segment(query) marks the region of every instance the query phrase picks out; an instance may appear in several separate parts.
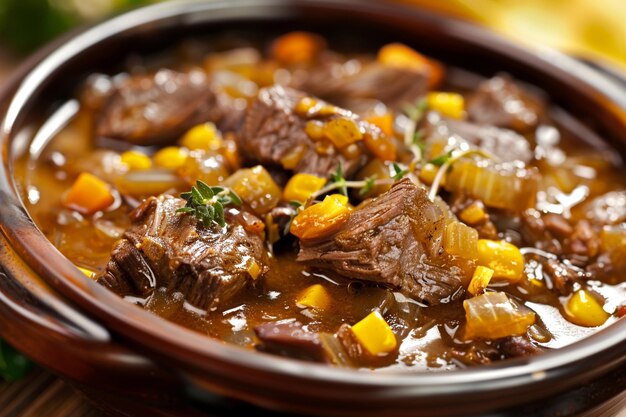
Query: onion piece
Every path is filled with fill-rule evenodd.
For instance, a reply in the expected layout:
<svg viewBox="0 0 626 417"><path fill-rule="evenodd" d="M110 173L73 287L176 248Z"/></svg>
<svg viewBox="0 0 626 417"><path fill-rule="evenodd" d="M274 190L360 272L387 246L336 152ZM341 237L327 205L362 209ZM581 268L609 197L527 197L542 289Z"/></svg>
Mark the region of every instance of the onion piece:
<svg viewBox="0 0 626 417"><path fill-rule="evenodd" d="M510 300L507 295L501 292L489 292L482 295L465 300L463 304L466 314L467 326L466 333L466 337L471 338L476 338L497 339L510 336L516 336L525 334L528 329L535 321L535 313L526 307L517 304Z"/></svg>

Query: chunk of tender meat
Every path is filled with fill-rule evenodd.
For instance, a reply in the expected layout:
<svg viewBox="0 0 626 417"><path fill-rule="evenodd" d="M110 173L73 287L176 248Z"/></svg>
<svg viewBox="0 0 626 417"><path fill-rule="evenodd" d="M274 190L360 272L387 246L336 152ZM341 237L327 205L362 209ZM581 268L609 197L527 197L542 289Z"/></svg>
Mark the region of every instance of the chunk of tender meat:
<svg viewBox="0 0 626 417"><path fill-rule="evenodd" d="M332 102L343 105L356 99L372 99L380 101L389 106L396 108L407 103L413 103L427 92L428 86L428 74L425 72L404 68L385 66L375 62L365 64L363 68L355 72L350 63L341 63L333 62L305 71L295 72L290 86Z"/></svg>
<svg viewBox="0 0 626 417"><path fill-rule="evenodd" d="M549 349L534 344L526 335L522 336L517 336L509 337L500 342L500 349L505 358L522 357L539 354L544 352Z"/></svg>
<svg viewBox="0 0 626 417"><path fill-rule="evenodd" d="M256 346L257 349L266 352L301 359L323 362L327 362L328 360L318 333L307 330L299 321L282 321L265 323L255 326L254 330L257 337L261 343Z"/></svg>
<svg viewBox="0 0 626 417"><path fill-rule="evenodd" d="M461 281L467 278L467 272L459 262L443 253L441 242L446 219L441 209L429 200L425 189L414 184L407 178L393 185L391 190L353 211L344 227L332 236L319 241L301 241L297 260L317 268L329 270L351 279L368 281L398 290L408 296L429 305L445 303L462 295Z"/></svg>
<svg viewBox="0 0 626 417"><path fill-rule="evenodd" d="M189 303L201 309L212 309L225 306L253 279L248 271L256 263L262 275L267 269L267 257L262 236L245 230L250 223L248 212L245 217L238 210L226 210L228 225L224 228L217 226L206 228L192 215L175 213L177 209L186 205L184 200L167 195L149 198L132 212L132 225L124 234L122 239L116 243L106 270L97 277L97 281L121 295L148 297L158 288L165 287L170 292L181 292Z"/></svg>
<svg viewBox="0 0 626 417"><path fill-rule="evenodd" d="M521 132L527 132L537 127L545 111L544 105L540 99L532 95L519 86L507 75L499 75L481 83L479 87L469 98L467 104L467 111L471 120L482 124L494 125L499 127L508 128Z"/></svg>
<svg viewBox="0 0 626 417"><path fill-rule="evenodd" d="M528 142L524 137L509 129L500 128L489 125L477 124L465 121L438 118L431 114L428 115L426 128L428 142L440 140L446 140L455 135L457 140L463 140L476 147L493 154L501 160L505 162L512 162L518 160L527 163L533 158L533 153Z"/></svg>
<svg viewBox="0 0 626 417"><path fill-rule="evenodd" d="M356 142L362 155L355 158L346 158L337 148L329 147L320 152L318 143L311 139L305 130L307 121L311 119L297 113L295 107L306 94L302 92L277 85L260 91L256 100L248 111L238 145L247 162L274 165L299 173L308 173L326 177L336 170L339 164L342 164L346 176L350 176L366 163L367 159L362 141ZM361 120L354 114L346 110L337 108L335 113L324 117L315 116L317 120L327 121L341 116L356 121L363 134L376 135L383 134L377 127Z"/></svg>
<svg viewBox="0 0 626 417"><path fill-rule="evenodd" d="M223 130L234 130L241 122L243 116L242 111L234 107L232 100L227 94L213 85L203 72L196 70L184 73L163 69L151 75L136 75L122 81L113 90L97 112L95 132L98 136L123 140L136 145L156 145L175 140L193 125L208 121L214 122Z"/></svg>

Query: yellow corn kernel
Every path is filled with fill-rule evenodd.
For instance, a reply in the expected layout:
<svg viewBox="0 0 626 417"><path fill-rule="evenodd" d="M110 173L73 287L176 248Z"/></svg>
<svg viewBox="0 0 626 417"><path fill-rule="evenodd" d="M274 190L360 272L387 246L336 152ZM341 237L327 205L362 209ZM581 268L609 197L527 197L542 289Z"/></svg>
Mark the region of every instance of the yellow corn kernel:
<svg viewBox="0 0 626 417"><path fill-rule="evenodd" d="M301 293L296 302L298 306L312 308L318 310L323 310L327 309L330 304L331 300L330 296L328 292L323 286L319 284L315 284L307 288Z"/></svg>
<svg viewBox="0 0 626 417"><path fill-rule="evenodd" d="M323 128L324 136L333 143L334 146L338 149L342 149L362 139L363 135L359 128L358 124L354 120L344 117L340 117L326 123Z"/></svg>
<svg viewBox="0 0 626 417"><path fill-rule="evenodd" d="M468 287L468 292L472 295L477 295L483 293L485 289L488 285L494 273L492 269L482 266L477 266L473 274L472 278Z"/></svg>
<svg viewBox="0 0 626 417"><path fill-rule="evenodd" d="M150 158L146 155L140 152L136 151L126 151L121 154L120 159L123 164L130 170L146 170L151 168L152 162Z"/></svg>
<svg viewBox="0 0 626 417"><path fill-rule="evenodd" d="M524 267L524 260L520 251L516 246L504 241L496 241L484 239L478 239L478 265L486 266L494 270L493 278L498 279L507 280L511 282L516 282L522 278Z"/></svg>
<svg viewBox="0 0 626 417"><path fill-rule="evenodd" d="M290 232L297 237L304 240L321 238L330 234L337 230L348 221L350 214L350 210L347 206L347 197L345 203L334 195L325 197L322 203L315 204L307 208L294 217L290 228Z"/></svg>
<svg viewBox="0 0 626 417"><path fill-rule="evenodd" d="M77 266L78 269L85 275L90 278L96 273L88 269L81 267Z"/></svg>
<svg viewBox="0 0 626 417"><path fill-rule="evenodd" d="M481 222L486 218L486 214L484 208L482 204L478 202L473 202L460 213L459 216L462 221L470 225L475 225Z"/></svg>
<svg viewBox="0 0 626 417"><path fill-rule="evenodd" d="M430 109L437 111L443 115L458 119L462 118L464 111L464 99L462 95L454 93L438 92L431 92L427 94L427 102Z"/></svg>
<svg viewBox="0 0 626 417"><path fill-rule="evenodd" d="M361 345L373 356L380 356L392 352L397 346L397 341L393 332L385 320L378 311L374 311L353 326L352 327L352 332Z"/></svg>
<svg viewBox="0 0 626 417"><path fill-rule="evenodd" d="M87 172L83 172L78 177L68 191L62 198L63 205L69 208L85 214L92 214L98 211L103 210L110 206L115 200L111 190L110 186L99 178Z"/></svg>
<svg viewBox="0 0 626 417"><path fill-rule="evenodd" d="M319 103L315 98L309 97L303 97L296 105L294 109L295 112L301 115L305 115L314 108L319 105Z"/></svg>
<svg viewBox="0 0 626 417"><path fill-rule="evenodd" d="M573 294L568 301L566 307L566 311L569 321L581 326L590 327L594 327L602 325L609 318L609 314L604 310L602 305L590 294L586 291L582 289Z"/></svg>
<svg viewBox="0 0 626 417"><path fill-rule="evenodd" d="M419 173L419 180L428 185L432 184L440 168L432 163L426 163L422 168ZM445 185L445 173L441 181L441 186Z"/></svg>
<svg viewBox="0 0 626 417"><path fill-rule="evenodd" d="M166 147L158 151L153 157L154 163L158 166L162 168L171 169L178 169L182 167L185 163L188 156L188 152L184 149L179 147L171 146L170 147Z"/></svg>
<svg viewBox="0 0 626 417"><path fill-rule="evenodd" d="M180 145L192 150L198 149L205 150L218 150L224 147L224 142L221 137L219 132L213 123L205 123L193 127L187 131L180 141Z"/></svg>
<svg viewBox="0 0 626 417"><path fill-rule="evenodd" d="M291 177L286 186L283 192L283 199L286 201L297 201L303 203L315 192L321 189L326 184L326 179L311 174L299 173Z"/></svg>

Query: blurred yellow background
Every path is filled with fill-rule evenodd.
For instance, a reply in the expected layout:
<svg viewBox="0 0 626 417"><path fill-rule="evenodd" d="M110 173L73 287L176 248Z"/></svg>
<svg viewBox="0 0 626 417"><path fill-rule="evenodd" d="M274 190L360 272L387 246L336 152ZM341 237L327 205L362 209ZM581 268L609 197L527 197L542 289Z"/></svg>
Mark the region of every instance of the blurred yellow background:
<svg viewBox="0 0 626 417"><path fill-rule="evenodd" d="M403 2L450 13L479 23L516 40L531 46L549 46L575 55L606 62L621 68L622 72L626 72L626 0L447 0L442 1L430 0L404 0Z"/></svg>

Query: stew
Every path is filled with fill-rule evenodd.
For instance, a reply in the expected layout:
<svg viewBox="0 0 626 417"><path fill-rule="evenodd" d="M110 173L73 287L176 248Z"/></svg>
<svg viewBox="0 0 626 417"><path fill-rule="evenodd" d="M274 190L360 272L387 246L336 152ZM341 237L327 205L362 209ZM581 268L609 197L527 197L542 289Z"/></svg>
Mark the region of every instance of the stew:
<svg viewBox="0 0 626 417"><path fill-rule="evenodd" d="M626 176L620 157L612 149L589 140L594 133L553 105L543 92L501 73L486 80L436 61L401 43L384 44L375 54L337 52L318 34L292 31L265 43L239 40L224 47L193 54L174 51L167 62L132 61L126 71L113 75L91 74L73 98L78 110L56 134L18 160L17 174L23 198L35 222L57 248L91 278L128 300L164 318L222 341L265 352L346 367L446 370L537 354L570 344L621 318L626 312Z"/></svg>

